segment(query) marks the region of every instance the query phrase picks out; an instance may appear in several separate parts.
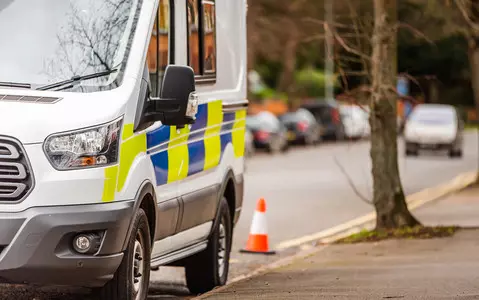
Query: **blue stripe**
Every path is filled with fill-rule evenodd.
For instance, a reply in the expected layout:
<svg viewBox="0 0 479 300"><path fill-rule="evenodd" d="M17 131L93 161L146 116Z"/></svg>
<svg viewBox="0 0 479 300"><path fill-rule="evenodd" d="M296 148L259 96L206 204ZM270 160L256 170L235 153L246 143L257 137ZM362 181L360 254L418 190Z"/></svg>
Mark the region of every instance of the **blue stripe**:
<svg viewBox="0 0 479 300"><path fill-rule="evenodd" d="M147 149L151 149L151 148L159 145L169 141L170 137L170 126L166 126L162 125L162 126L152 131L147 133Z"/></svg>
<svg viewBox="0 0 479 300"><path fill-rule="evenodd" d="M223 133L220 138L221 138L221 157L222 159L226 146L230 143L232 143L232 134L230 133Z"/></svg>
<svg viewBox="0 0 479 300"><path fill-rule="evenodd" d="M236 115L235 113L224 113L223 118L223 123L235 121Z"/></svg>
<svg viewBox="0 0 479 300"><path fill-rule="evenodd" d="M199 104L196 122L192 125L188 139L188 153L189 157L188 172L188 176L190 176L204 171L205 155L205 148L204 139L205 131L208 125L208 104ZM156 147L155 154L151 155L151 160L153 165L156 178L156 182L157 186L163 185L168 182L168 143L170 139L170 126L161 126L161 127L147 133L147 149L151 150ZM221 144L221 160L228 144L232 143L232 133L230 132L233 128L236 115L233 111L233 113L223 113L223 122L221 126L220 138ZM159 145L163 145L160 150Z"/></svg>
<svg viewBox="0 0 479 300"><path fill-rule="evenodd" d="M167 183L168 177L168 153L167 151L163 151L158 153L151 156L151 160L153 164L156 178L156 182L157 186L162 185Z"/></svg>
<svg viewBox="0 0 479 300"><path fill-rule="evenodd" d="M200 172L203 171L205 159L205 149L204 140L200 140L189 144L188 146L189 156L189 163L188 176L190 176Z"/></svg>
<svg viewBox="0 0 479 300"><path fill-rule="evenodd" d="M198 106L198 111L196 117L197 118L195 122L192 126L190 131L195 131L201 129L205 129L207 126L208 113L207 104L202 104Z"/></svg>
<svg viewBox="0 0 479 300"><path fill-rule="evenodd" d="M221 134L223 134L225 132L230 131L233 129L235 118L235 113L224 113L223 122L221 129ZM222 148L222 152L224 149L225 148Z"/></svg>

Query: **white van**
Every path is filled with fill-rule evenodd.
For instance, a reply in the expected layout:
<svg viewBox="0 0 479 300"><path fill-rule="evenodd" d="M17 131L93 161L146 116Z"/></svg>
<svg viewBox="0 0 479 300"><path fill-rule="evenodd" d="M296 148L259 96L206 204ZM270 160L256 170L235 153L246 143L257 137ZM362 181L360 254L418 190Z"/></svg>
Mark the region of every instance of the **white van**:
<svg viewBox="0 0 479 300"><path fill-rule="evenodd" d="M93 287L103 299L147 299L150 270L166 265L185 266L188 289L193 293L204 292L226 283L233 228L240 215L243 197L243 183L246 101L246 4L244 0L7 0L0 3L0 79L0 279L5 282Z"/></svg>

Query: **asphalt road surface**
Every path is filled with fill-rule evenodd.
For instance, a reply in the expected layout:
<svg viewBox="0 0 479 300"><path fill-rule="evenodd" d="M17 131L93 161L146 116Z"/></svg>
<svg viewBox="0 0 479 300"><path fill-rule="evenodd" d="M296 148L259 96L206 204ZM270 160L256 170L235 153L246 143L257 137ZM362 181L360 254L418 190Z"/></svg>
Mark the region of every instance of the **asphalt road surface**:
<svg viewBox="0 0 479 300"><path fill-rule="evenodd" d="M298 249L289 249L272 256L245 254L238 252L246 244L256 203L260 197L264 197L267 203L267 214L270 245L272 249L279 243L330 228L370 212L374 209L356 194L348 182L347 175L365 198L370 199L372 192L372 181L370 173L369 141L359 141L355 142L327 143L312 147L295 147L285 154L272 155L260 153L247 161L245 196L242 215L235 229L231 262L230 279L294 252ZM444 182L453 178L460 173L477 169L479 160L478 141L476 132L466 132L465 137L464 157L459 159L451 159L445 154L434 154L426 153L414 158L404 158L403 142L399 140L400 170L406 195ZM184 286L183 272L182 268L162 268L152 274L151 299L168 299L189 298L188 292ZM17 300L29 299L46 300L54 297L36 296L21 289ZM74 299L74 297L61 295L54 299ZM9 294L16 294L13 290L9 288ZM5 298L0 292L0 299Z"/></svg>

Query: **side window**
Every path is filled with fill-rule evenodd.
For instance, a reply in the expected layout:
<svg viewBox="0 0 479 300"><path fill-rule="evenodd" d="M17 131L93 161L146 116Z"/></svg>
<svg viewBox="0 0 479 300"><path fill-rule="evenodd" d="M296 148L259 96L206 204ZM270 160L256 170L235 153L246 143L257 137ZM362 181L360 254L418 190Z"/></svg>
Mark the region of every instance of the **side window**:
<svg viewBox="0 0 479 300"><path fill-rule="evenodd" d="M171 13L169 0L160 0L159 7L153 30L147 55L147 61L150 77L150 83L151 95L155 97L159 96L159 90L163 76L163 72L168 64L172 63L170 59L171 40L170 35L170 27Z"/></svg>
<svg viewBox="0 0 479 300"><path fill-rule="evenodd" d="M188 60L189 64L194 70L197 77L204 77L210 79L215 79L216 77L217 50L216 43L216 17L215 0L187 0L188 32Z"/></svg>
<svg viewBox="0 0 479 300"><path fill-rule="evenodd" d="M203 0L204 24L203 22L204 34L204 72L207 74L216 73L216 23L215 4L214 0Z"/></svg>
<svg viewBox="0 0 479 300"><path fill-rule="evenodd" d="M158 63L157 65L158 59L157 55L158 51L158 15L155 21L154 26L151 37L147 55L147 64L149 72L150 86L151 96L157 96L158 88Z"/></svg>
<svg viewBox="0 0 479 300"><path fill-rule="evenodd" d="M193 69L196 75L201 75L200 60L200 43L199 10L199 0L188 0L187 6L188 20L188 36L189 64Z"/></svg>
<svg viewBox="0 0 479 300"><path fill-rule="evenodd" d="M170 48L171 50L170 43L170 5L169 0L160 0L159 13L159 60L160 62L159 67L160 77L163 73L170 62Z"/></svg>

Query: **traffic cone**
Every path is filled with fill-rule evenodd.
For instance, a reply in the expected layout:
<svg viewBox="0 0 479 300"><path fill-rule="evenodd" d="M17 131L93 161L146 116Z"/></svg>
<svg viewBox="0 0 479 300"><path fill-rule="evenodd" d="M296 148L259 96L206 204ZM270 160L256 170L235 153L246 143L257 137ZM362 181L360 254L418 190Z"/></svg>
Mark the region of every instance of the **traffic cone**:
<svg viewBox="0 0 479 300"><path fill-rule="evenodd" d="M277 252L269 250L268 239L267 227L266 216L266 203L264 199L260 198L257 203L256 209L254 213L249 236L246 247L239 252L248 253L265 254L269 255L274 254Z"/></svg>

